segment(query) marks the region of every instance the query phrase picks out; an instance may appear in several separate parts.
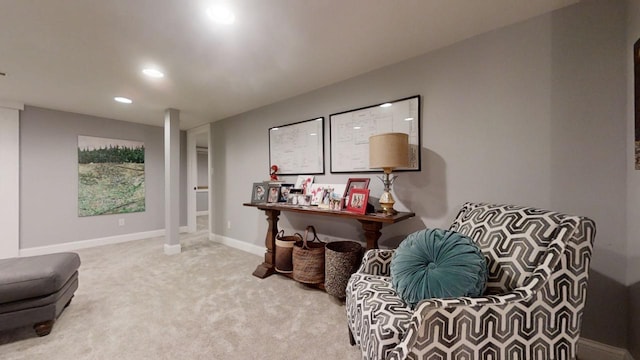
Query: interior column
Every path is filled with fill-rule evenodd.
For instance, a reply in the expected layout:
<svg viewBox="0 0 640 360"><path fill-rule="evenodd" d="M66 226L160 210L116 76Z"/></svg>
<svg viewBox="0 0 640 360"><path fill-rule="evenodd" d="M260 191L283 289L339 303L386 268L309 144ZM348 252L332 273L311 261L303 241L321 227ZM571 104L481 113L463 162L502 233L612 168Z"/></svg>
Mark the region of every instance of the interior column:
<svg viewBox="0 0 640 360"><path fill-rule="evenodd" d="M179 116L179 111L175 109L167 109L165 112L164 133L165 165L165 241L164 250L165 254L170 255L181 253L181 248L179 236L180 202L180 139Z"/></svg>
<svg viewBox="0 0 640 360"><path fill-rule="evenodd" d="M0 101L0 167L2 170L0 172L0 258L18 257L19 253L19 149L19 112L24 109L22 104L13 104Z"/></svg>

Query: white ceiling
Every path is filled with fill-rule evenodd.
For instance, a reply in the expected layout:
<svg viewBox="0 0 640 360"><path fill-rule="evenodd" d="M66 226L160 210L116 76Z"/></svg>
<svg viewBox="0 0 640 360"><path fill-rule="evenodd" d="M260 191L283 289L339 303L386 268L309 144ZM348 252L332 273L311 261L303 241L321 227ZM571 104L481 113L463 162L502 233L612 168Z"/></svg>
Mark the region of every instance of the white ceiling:
<svg viewBox="0 0 640 360"><path fill-rule="evenodd" d="M300 94L436 49L479 34L572 4L579 0L247 0L224 1L236 12L236 23L225 26L213 23L206 14L207 7L220 1L194 0L0 0L0 71L8 74L0 77L0 100L21 102L30 105L162 126L165 108L175 108L181 110L181 129L188 129ZM164 79L149 79L140 73L145 66L155 66L166 72ZM114 95L133 98L134 104L124 105L113 101Z"/></svg>

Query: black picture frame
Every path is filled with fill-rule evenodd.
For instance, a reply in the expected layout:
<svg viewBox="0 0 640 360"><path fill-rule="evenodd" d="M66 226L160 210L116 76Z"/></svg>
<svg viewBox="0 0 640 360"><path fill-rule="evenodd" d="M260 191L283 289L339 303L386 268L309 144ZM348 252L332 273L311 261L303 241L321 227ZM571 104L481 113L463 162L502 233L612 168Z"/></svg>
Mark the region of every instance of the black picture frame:
<svg viewBox="0 0 640 360"><path fill-rule="evenodd" d="M280 187L280 193L279 202L287 202L288 196L293 188L294 188L295 184L283 183Z"/></svg>
<svg viewBox="0 0 640 360"><path fill-rule="evenodd" d="M317 117L315 118L294 123L273 127L268 129L269 141L269 170L275 164L278 168L277 175L313 175L325 173L324 160L324 117Z"/></svg>
<svg viewBox="0 0 640 360"><path fill-rule="evenodd" d="M422 146L421 121L421 95L416 95L404 98L332 114L329 117L330 159L330 173L366 173L381 172L381 169L370 169L368 165L369 155L368 140L370 136L384 133L393 132L407 133L409 137L409 167L394 169L394 172L403 171L421 171L421 152Z"/></svg>

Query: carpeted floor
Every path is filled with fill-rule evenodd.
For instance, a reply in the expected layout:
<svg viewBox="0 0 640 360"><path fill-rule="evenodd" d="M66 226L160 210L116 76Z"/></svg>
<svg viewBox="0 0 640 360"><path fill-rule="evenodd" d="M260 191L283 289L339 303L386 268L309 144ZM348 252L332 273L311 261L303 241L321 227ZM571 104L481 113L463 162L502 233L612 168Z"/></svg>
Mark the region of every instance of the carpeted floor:
<svg viewBox="0 0 640 360"><path fill-rule="evenodd" d="M163 252L163 237L81 250L80 285L71 304L57 321L50 335L40 338L28 327L0 333L0 360L70 359L252 359L360 359L359 349L349 345L344 304L321 291L309 288L285 277L275 275L262 280L250 275L262 258L241 251L208 241L204 229L194 234L182 235L182 254L167 257Z"/></svg>

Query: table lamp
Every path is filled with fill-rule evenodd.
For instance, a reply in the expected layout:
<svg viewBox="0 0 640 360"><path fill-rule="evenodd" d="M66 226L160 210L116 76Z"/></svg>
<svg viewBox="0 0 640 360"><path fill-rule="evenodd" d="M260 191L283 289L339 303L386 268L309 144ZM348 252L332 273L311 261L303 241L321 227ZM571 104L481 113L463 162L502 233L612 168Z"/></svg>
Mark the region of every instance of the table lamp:
<svg viewBox="0 0 640 360"><path fill-rule="evenodd" d="M409 151L408 134L402 133L383 133L385 134L374 135L369 138L369 168L382 168L385 176L381 179L384 185L384 191L380 198L379 202L383 210L386 215L393 215L398 213L392 208L395 202L391 193L391 186L395 178L390 176L394 168L409 167Z"/></svg>

